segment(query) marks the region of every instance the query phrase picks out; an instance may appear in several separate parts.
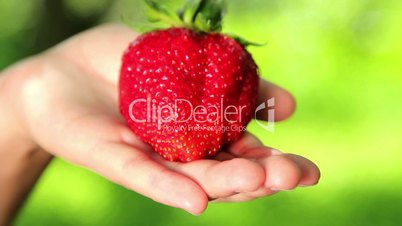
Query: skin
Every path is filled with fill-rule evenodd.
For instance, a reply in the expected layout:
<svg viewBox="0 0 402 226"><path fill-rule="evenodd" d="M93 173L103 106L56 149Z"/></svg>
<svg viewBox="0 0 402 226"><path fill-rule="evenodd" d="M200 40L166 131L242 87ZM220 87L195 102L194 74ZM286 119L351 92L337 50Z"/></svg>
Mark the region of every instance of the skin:
<svg viewBox="0 0 402 226"><path fill-rule="evenodd" d="M0 133L0 217L0 225L9 223L37 179L53 156L57 156L77 165L85 167L114 182L163 204L183 209L195 215L201 214L206 208L209 201L218 202L241 202L271 195L282 190L290 190L300 186L311 186L318 182L320 175L319 170L315 164L305 158L291 154L286 154L265 146L251 134L247 133L237 142L213 159L184 163L167 162L141 141L128 129L118 111L117 100L117 83L121 56L130 41L135 39L136 34L122 25L104 25L78 35L39 55L21 62L2 72L0 79L0 122L3 129ZM276 115L278 121L285 120L293 113L295 106L294 98L285 90L266 81L261 81L259 103L272 97L276 98ZM260 119L265 120L267 115L259 115Z"/></svg>

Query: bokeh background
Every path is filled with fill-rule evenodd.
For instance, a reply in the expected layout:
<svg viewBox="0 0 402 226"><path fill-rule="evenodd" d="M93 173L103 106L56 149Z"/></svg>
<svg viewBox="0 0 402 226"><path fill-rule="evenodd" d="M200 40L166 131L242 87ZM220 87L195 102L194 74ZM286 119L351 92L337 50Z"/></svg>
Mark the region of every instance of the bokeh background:
<svg viewBox="0 0 402 226"><path fill-rule="evenodd" d="M53 161L42 177L16 220L15 225L142 225L203 225L239 226L247 225L402 225L402 32L402 0L397 0L229 0L229 12L225 21L225 32L234 32L256 42L269 42L265 47L249 48L261 68L262 76L285 87L294 93L298 102L297 112L290 120L276 125L276 133L269 133L259 128L254 121L249 129L269 146L306 156L316 162L322 170L322 178L318 186L311 188L303 188L250 202L238 204L211 204L206 213L199 217L194 217L182 211L163 206L114 184L84 169L73 166L59 159ZM35 54L82 30L107 22L119 21L123 14L135 21L144 15L144 4L139 0L1 0L0 5L0 70L27 56ZM164 1L173 7L183 1Z"/></svg>

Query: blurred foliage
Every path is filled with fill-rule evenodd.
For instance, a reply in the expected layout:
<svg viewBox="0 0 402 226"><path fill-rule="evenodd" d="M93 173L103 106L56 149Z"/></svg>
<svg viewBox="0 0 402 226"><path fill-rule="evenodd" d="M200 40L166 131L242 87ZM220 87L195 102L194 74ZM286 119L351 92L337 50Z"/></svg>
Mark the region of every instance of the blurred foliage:
<svg viewBox="0 0 402 226"><path fill-rule="evenodd" d="M402 204L401 158L402 140L402 106L402 0L339 0L335 1L313 0L231 0L225 23L225 32L234 32L251 40L269 44L264 48L249 48L261 69L263 76L287 88L296 95L299 109L289 121L277 124L275 133L268 133L252 123L249 128L269 146L306 156L316 162L322 170L322 179L319 185L313 188L300 188L293 192L283 192L275 196L241 204L211 204L206 213L199 217L193 217L181 211L163 206L113 184L86 170L72 166L61 160L55 160L46 171L18 218L16 225L220 225L369 225L400 225ZM63 1L49 0L2 0L0 4L0 69L18 60L41 51L73 34L102 22L118 21L122 13L139 21L143 14L143 3L139 0L67 0ZM172 7L182 1L169 1Z"/></svg>

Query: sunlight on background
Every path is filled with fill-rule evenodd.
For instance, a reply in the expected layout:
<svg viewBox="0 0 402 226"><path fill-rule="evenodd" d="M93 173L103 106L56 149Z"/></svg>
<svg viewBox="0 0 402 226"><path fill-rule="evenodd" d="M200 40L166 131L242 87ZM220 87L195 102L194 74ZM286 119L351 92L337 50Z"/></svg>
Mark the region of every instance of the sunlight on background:
<svg viewBox="0 0 402 226"><path fill-rule="evenodd" d="M211 204L206 213L199 217L190 216L182 211L166 207L111 183L92 173L59 160L54 161L44 175L18 218L16 225L229 225L399 225L402 220L400 213L402 206L402 106L402 0L339 0L335 1L313 0L231 0L225 23L225 32L232 32L256 42L267 42L266 47L249 47L260 68L262 76L290 90L296 97L298 105L295 115L288 121L276 125L275 133L266 132L255 123L250 124L250 131L263 140L265 144L286 152L291 152L308 157L318 164L322 171L321 183L315 188L300 188L292 192L283 192L272 197L241 204ZM0 15L11 20L0 20L0 64L1 68L33 52L36 34L34 25L39 22L43 6L41 0L29 1L0 1ZM89 1L68 0L63 2L67 14L85 18L94 14L102 14L101 22L119 21L122 14L128 14L132 18L138 18L144 6L139 0ZM169 1L173 6L182 1Z"/></svg>

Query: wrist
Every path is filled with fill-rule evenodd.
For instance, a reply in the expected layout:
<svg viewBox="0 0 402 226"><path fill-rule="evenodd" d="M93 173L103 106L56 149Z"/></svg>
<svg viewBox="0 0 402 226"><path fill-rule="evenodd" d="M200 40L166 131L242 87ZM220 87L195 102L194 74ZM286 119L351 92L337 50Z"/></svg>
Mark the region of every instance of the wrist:
<svg viewBox="0 0 402 226"><path fill-rule="evenodd" d="M21 66L18 65L12 68L11 68L0 75L0 125L2 125L3 130L0 130L0 153L7 149L17 150L22 149L35 149L35 144L24 128L22 121L21 122L20 112L18 112L19 106L19 93L22 82L20 77L24 77L19 73ZM15 146L24 146L27 148L18 148Z"/></svg>
<svg viewBox="0 0 402 226"><path fill-rule="evenodd" d="M19 109L24 109L20 106L21 93L24 87L24 81L29 75L29 63L21 63L5 71L0 74L0 163L0 225L5 225L9 224L12 218L51 158L49 154L41 150L32 138L24 125L22 114Z"/></svg>

